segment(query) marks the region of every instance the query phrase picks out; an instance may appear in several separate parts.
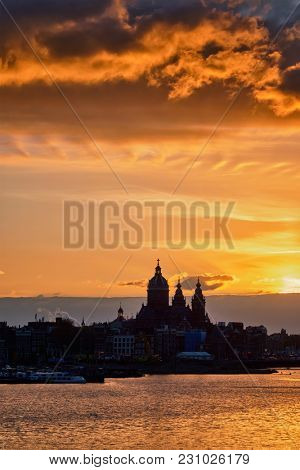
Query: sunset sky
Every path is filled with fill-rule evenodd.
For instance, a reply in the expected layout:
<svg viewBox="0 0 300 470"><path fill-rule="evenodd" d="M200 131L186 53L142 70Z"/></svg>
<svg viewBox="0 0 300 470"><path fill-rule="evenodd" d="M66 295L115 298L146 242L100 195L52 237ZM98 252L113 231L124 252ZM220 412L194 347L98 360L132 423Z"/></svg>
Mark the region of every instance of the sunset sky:
<svg viewBox="0 0 300 470"><path fill-rule="evenodd" d="M157 256L161 259L164 274L173 286L179 274L183 279L201 276L206 295L221 294L300 293L300 229L299 206L300 184L300 7L296 10L297 0L25 0L4 0L0 12L0 163L1 219L0 296L72 295L77 296L142 296L145 291L145 280L152 276ZM230 222L234 250L222 244L221 249L194 250L189 246L182 250L169 250L162 239L160 249L152 250L147 243L141 250L63 250L62 245L62 209L64 200L95 201L114 200L120 203L128 200L205 201L209 203L236 201Z"/></svg>

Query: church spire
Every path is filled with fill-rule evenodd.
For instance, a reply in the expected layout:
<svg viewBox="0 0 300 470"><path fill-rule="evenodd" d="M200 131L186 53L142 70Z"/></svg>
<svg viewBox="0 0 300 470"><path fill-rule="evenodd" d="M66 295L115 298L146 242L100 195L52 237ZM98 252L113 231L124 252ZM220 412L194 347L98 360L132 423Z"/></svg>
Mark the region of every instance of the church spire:
<svg viewBox="0 0 300 470"><path fill-rule="evenodd" d="M157 261L157 265L155 269L155 273L156 275L160 275L161 273L160 259L158 257Z"/></svg>
<svg viewBox="0 0 300 470"><path fill-rule="evenodd" d="M120 304L120 306L118 310L118 318L123 318L124 312L124 311L121 305L121 301Z"/></svg>
<svg viewBox="0 0 300 470"><path fill-rule="evenodd" d="M192 312L194 319L195 324L199 324L197 325L202 328L203 327L204 329L209 322L209 321L208 317L206 313L206 300L203 294L201 285L200 281L200 277L198 277L198 278L194 295L192 298Z"/></svg>
<svg viewBox="0 0 300 470"><path fill-rule="evenodd" d="M176 289L175 294L172 301L172 305L175 306L185 307L186 303L186 300L184 296L182 291L182 287L180 282L180 278L178 278L178 282L176 286Z"/></svg>
<svg viewBox="0 0 300 470"><path fill-rule="evenodd" d="M202 289L200 281L200 277L198 275L198 280L197 280L195 292L194 296L195 300L198 300L198 302L201 302L205 304L205 299L203 295Z"/></svg>

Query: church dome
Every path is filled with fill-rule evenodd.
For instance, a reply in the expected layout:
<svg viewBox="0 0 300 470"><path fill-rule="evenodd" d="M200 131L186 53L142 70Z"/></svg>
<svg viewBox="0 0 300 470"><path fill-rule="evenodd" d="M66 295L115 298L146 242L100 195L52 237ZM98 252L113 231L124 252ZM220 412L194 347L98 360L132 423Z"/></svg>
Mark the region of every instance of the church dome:
<svg viewBox="0 0 300 470"><path fill-rule="evenodd" d="M162 276L161 268L159 264L159 258L157 261L158 263L155 269L155 273L154 277L150 279L148 285L148 289L169 289L168 281Z"/></svg>

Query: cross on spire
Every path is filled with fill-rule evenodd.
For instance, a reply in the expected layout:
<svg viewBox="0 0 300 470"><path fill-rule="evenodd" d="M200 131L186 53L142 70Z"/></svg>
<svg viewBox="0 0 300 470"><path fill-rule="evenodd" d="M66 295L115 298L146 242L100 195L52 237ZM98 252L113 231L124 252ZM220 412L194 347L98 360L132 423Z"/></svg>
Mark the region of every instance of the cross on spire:
<svg viewBox="0 0 300 470"><path fill-rule="evenodd" d="M160 260L158 257L157 261L157 265L155 269L155 271L157 275L160 274L161 274Z"/></svg>

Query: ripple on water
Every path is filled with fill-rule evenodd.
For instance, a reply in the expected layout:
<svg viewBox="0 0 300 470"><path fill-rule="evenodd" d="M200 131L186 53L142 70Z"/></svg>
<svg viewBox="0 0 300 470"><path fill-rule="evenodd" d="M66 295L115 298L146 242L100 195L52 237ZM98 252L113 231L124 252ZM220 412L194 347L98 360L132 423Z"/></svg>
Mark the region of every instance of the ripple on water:
<svg viewBox="0 0 300 470"><path fill-rule="evenodd" d="M289 377L280 375L252 376L152 376L136 379L108 379L105 384L65 385L0 385L0 402L1 410L0 435L0 447L9 449L193 449L298 449L300 442L300 413L299 409L300 383L300 371Z"/></svg>

